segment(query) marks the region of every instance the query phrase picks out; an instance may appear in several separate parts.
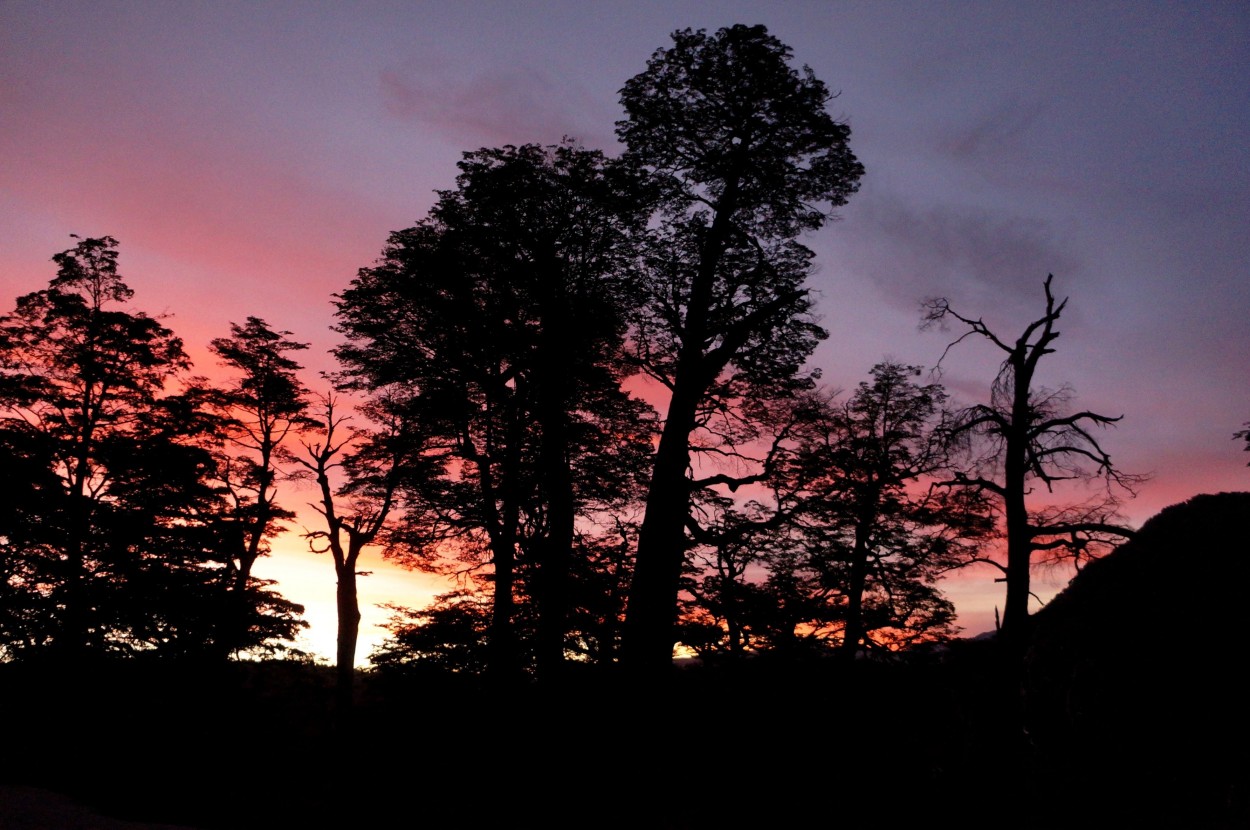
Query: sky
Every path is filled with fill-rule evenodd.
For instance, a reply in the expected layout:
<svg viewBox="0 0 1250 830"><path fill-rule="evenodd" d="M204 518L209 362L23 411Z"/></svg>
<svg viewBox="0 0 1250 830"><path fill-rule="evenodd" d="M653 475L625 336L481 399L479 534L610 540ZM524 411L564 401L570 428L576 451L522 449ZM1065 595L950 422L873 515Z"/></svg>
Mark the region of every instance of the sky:
<svg viewBox="0 0 1250 830"><path fill-rule="evenodd" d="M1070 298L1055 347L1038 372L1043 385L1071 384L1078 407L1124 418L1099 437L1122 470L1152 476L1124 512L1132 525L1197 493L1250 489L1250 457L1232 437L1250 418L1250 6L1242 2L690 2L218 2L0 1L0 314L55 275L51 255L73 246L69 234L118 238L121 271L141 311L166 315L203 374L216 371L206 344L251 314L311 345L303 355L310 387L325 390L319 372L333 369L333 295L379 256L389 232L413 225L453 181L462 152L504 144L555 143L568 136L615 155L619 89L677 29L762 23L837 94L828 108L851 127L851 147L867 170L858 191L829 226L804 241L818 254L811 283L828 337L813 359L830 385L850 390L884 357L932 368L957 332L919 331L921 300L938 295L1011 340L1044 311L1043 280L1053 273L1055 294ZM333 567L291 532L257 569L308 610L313 626L303 645L325 656L333 653ZM447 583L390 567L373 554L362 587L362 659L382 637L383 601L419 607ZM983 401L1000 359L988 343L968 340L946 355L942 380L958 401ZM989 629L1002 592L989 571L964 573L946 584L968 635ZM283 500L297 508L314 495L292 487ZM1044 597L1063 583L1057 574L1038 585Z"/></svg>

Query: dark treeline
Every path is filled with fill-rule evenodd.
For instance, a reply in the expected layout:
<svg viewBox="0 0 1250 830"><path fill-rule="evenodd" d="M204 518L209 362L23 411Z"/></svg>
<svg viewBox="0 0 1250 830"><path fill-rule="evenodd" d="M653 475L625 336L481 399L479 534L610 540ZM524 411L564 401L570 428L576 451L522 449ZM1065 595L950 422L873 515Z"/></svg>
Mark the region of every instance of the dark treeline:
<svg viewBox="0 0 1250 830"><path fill-rule="evenodd" d="M0 319L0 457L8 474L0 538L0 564L5 578L0 603L0 651L6 659L73 663L100 657L148 655L180 659L223 658L240 653L273 653L298 632L302 610L250 572L288 512L275 505L274 491L283 434L299 421L302 389L292 375L299 366L282 357L285 341L256 319L211 344L238 381L212 388L193 376L181 342L161 321L131 308L132 292L118 275L115 239L86 239L54 257L58 272L47 288L18 298L16 310Z"/></svg>
<svg viewBox="0 0 1250 830"><path fill-rule="evenodd" d="M94 799L215 826L268 826L367 815L376 822L410 797L394 789L358 803L379 769L413 769L428 818L538 808L553 827L575 814L594 826L718 826L744 820L801 820L837 801L846 822L872 800L885 827L920 821L951 793L981 798L994 826L1044 826L1077 802L1047 795L1066 784L1065 750L1096 734L1056 701L1091 700L1062 610L1035 612L1029 576L1038 563L1083 567L1132 535L1116 510L1140 478L1119 472L1093 431L1119 419L1073 407L1071 391L1035 382L1067 303L1042 279L1039 316L1018 333L1000 331L941 297L924 301L924 324L953 327L951 346L980 342L1003 353L986 402L953 403L933 370L883 359L846 393L825 388L809 359L824 336L806 282L814 258L801 236L825 226L856 192L864 170L849 147L850 130L828 114L829 89L760 26L677 32L622 89L619 158L567 141L465 152L456 180L419 223L391 233L380 258L335 296L338 368L318 394L301 379L303 341L252 316L211 342L219 379L197 377L175 332L135 307L112 237L83 238L53 257L55 276L0 319L0 460L8 483L0 506L0 674L6 710L28 713L0 774L41 782L64 775ZM337 581L338 645L334 670L291 657L303 612L252 570L291 521L297 497L321 515L305 536L311 551L329 554ZM448 590L427 608L396 607L389 638L357 675L360 557L371 548L406 566L448 575ZM1006 596L998 637L985 644L961 642L942 577L977 562L999 568ZM1248 791L1204 768L1176 785L1225 787L1202 803L1212 816L1244 816ZM1025 497L1073 479L1103 484L1096 499L1038 509ZM185 806L215 784L269 781L246 798ZM300 800L278 792L324 772L334 783ZM127 768L153 776L146 796L119 795ZM104 747L134 747L110 775ZM489 807L458 803L481 791L496 799ZM703 658L679 671L674 649ZM154 752L187 765L156 770ZM274 748L247 733L263 722Z"/></svg>

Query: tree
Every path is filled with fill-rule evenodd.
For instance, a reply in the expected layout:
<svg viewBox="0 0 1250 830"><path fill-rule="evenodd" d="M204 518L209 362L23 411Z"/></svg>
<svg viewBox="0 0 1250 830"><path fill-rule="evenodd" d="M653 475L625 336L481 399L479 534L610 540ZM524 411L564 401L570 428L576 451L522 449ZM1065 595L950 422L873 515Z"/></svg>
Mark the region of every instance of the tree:
<svg viewBox="0 0 1250 830"><path fill-rule="evenodd" d="M489 628L492 615L489 574L470 572L458 574L459 588L436 597L434 603L420 610L391 605L396 613L387 627L392 634L369 658L376 667L387 669L415 666L466 674L483 674L489 672ZM576 536L568 589L569 597L564 636L564 650L580 664L611 666L617 655L632 552L632 529L622 520L612 534L581 531ZM515 623L522 646L522 660L532 665L538 625L538 597L530 590L525 577L533 570L522 566L517 586Z"/></svg>
<svg viewBox="0 0 1250 830"><path fill-rule="evenodd" d="M154 651L179 656L213 651L218 633L216 615L221 606L218 522L223 506L212 480L217 470L211 449L220 426L196 390L168 391L182 380L189 365L180 340L158 320L126 307L134 294L117 273L116 239L85 239L53 257L59 271L46 289L19 297L14 313L0 317L0 447L30 478L35 499L20 499L4 513L0 544L5 563L3 648L16 655L48 653L70 662L98 654ZM275 633L268 629L251 642L260 645Z"/></svg>
<svg viewBox="0 0 1250 830"><path fill-rule="evenodd" d="M731 457L754 436L746 404L788 396L807 384L800 367L824 334L811 315L812 301L803 285L813 253L795 240L802 233L820 228L857 188L863 169L848 147L849 127L834 120L825 109L831 93L805 66L801 72L790 67L791 50L759 26L734 25L710 35L702 30L675 31L671 48L656 50L644 71L627 82L620 95L628 117L616 126L628 162L648 171L658 194L642 285L643 303L634 320L633 343L637 366L669 391L665 422L655 456L629 600L624 657L639 672L661 671L670 665L679 585L688 547L686 532L693 490L692 447Z"/></svg>
<svg viewBox="0 0 1250 830"><path fill-rule="evenodd" d="M1246 422L1247 429L1238 432L1234 434L1234 440L1244 440L1246 443L1245 451L1250 452L1250 422ZM1246 465L1250 467L1250 462Z"/></svg>
<svg viewBox="0 0 1250 830"><path fill-rule="evenodd" d="M392 235L379 265L362 271L338 300L339 327L349 341L337 351L346 385L369 393L394 386L405 389L425 428L454 448L453 480L424 497L436 524L408 522L415 561L429 561L425 554L456 549L468 559L490 561L493 583L491 662L500 676L515 674L521 662L514 621L521 568L539 605L539 663L553 669L563 662L570 568L578 518L627 497L649 445L648 408L621 390L624 313L633 258L632 236L643 219L628 169L568 142L554 147L507 147L464 154L456 189L443 192L427 220Z"/></svg>
<svg viewBox="0 0 1250 830"><path fill-rule="evenodd" d="M340 719L345 719L352 706L356 651L361 617L357 586L359 559L366 548L381 541L398 500L398 492L405 477L433 475L441 461L424 456L425 444L418 425L407 424L396 401L380 397L363 410L383 426L373 433L360 430L344 431L344 418L336 414L333 396L325 398L319 440L304 440L305 457L295 460L314 477L320 498L314 507L325 520L325 529L305 533L315 553L330 552L336 573L337 640L336 645L336 706ZM345 473L346 481L333 481L336 470Z"/></svg>
<svg viewBox="0 0 1250 830"><path fill-rule="evenodd" d="M955 311L944 297L925 302L927 326L954 320L967 329L946 350L974 335L987 341L1006 355L992 386L989 403L973 405L959 413L949 430L949 439L963 442L975 452L971 465L945 482L946 486L967 488L988 494L1000 504L1005 523L1006 563L993 563L1002 569L1006 585L1006 600L1001 626L1003 636L1020 650L1027 644L1030 622L1028 606L1034 555L1069 556L1075 564L1106 550L1114 541L1133 533L1117 521L1118 489L1131 495L1143 477L1120 472L1091 430L1117 423L1122 416L1112 417L1089 411L1068 411L1072 390L1066 386L1055 389L1034 386L1040 358L1055 351L1053 344L1060 334L1056 327L1068 300L1056 301L1051 289L1053 274L1044 281L1045 311L1014 341L1002 339L979 318L967 317ZM1044 485L1048 492L1063 481L1101 479L1107 489L1101 499L1069 506L1031 509L1027 498L1033 481Z"/></svg>
<svg viewBox="0 0 1250 830"><path fill-rule="evenodd" d="M853 396L841 403L815 398L803 426L803 434L784 474L792 479L790 500L802 540L802 567L811 573L827 601L835 603L842 625L840 650L847 657L876 648L891 648L914 640L951 634L955 609L936 589L937 578L975 556L991 525L988 508L972 491L933 490L924 484L951 467L938 417L947 395L939 384L918 385L921 368L888 361L873 366L871 382L861 382Z"/></svg>
<svg viewBox="0 0 1250 830"><path fill-rule="evenodd" d="M230 324L231 336L212 340L210 346L223 365L237 374L224 385L217 388L213 397L225 423L226 440L231 450L220 455L219 477L230 507L223 523L227 550L227 577L232 597L224 621L223 645L247 641L246 621L252 604L250 594L264 585L256 584L251 572L257 560L268 553L270 541L295 514L277 503L277 482L282 473L279 464L292 458L285 440L310 426L307 391L297 375L302 367L288 354L306 349L307 344L290 340L291 331L276 332L261 318L248 317L245 325Z"/></svg>

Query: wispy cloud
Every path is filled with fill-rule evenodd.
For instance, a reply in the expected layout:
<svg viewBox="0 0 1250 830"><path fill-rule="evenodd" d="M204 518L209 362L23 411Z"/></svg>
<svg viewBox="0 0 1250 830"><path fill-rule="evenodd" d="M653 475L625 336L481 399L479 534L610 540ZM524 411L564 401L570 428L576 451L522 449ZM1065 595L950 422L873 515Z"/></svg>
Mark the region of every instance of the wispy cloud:
<svg viewBox="0 0 1250 830"><path fill-rule="evenodd" d="M1013 96L1007 99L997 101L989 108L955 127L938 141L939 150L959 161L981 163L996 163L1017 158L1025 150L1023 140L1044 113L1034 98L1028 101L1019 96Z"/></svg>
<svg viewBox="0 0 1250 830"><path fill-rule="evenodd" d="M535 142L554 143L569 135L588 145L600 146L612 140L605 128L611 121L597 122L590 119L600 108L575 84L529 67L486 68L470 76L455 76L442 67L411 63L379 72L379 85L383 104L393 117L421 124L461 143L490 146Z"/></svg>
<svg viewBox="0 0 1250 830"><path fill-rule="evenodd" d="M970 310L989 308L1011 312L1035 307L1040 284L1050 272L1069 280L1080 275L1082 261L1055 239L1046 221L1024 216L950 204L912 205L888 194L874 193L856 204L855 233L848 245L857 269L868 275L888 299L901 306L913 307L924 297L944 296Z"/></svg>

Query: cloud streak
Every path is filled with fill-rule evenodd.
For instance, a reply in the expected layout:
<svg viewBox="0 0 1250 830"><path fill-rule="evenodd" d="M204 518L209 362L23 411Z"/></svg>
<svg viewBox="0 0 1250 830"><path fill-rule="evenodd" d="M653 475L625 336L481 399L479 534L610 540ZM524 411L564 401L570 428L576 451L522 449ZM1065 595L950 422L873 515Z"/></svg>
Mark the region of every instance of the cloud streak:
<svg viewBox="0 0 1250 830"><path fill-rule="evenodd" d="M1027 311L1036 305L1039 286L1049 272L1061 275L1068 284L1084 271L1081 258L1061 245L1046 220L980 208L941 203L920 206L894 195L876 191L861 198L839 235L851 268L866 275L894 306L912 309L925 297L947 296L964 308L997 308L1009 313Z"/></svg>

